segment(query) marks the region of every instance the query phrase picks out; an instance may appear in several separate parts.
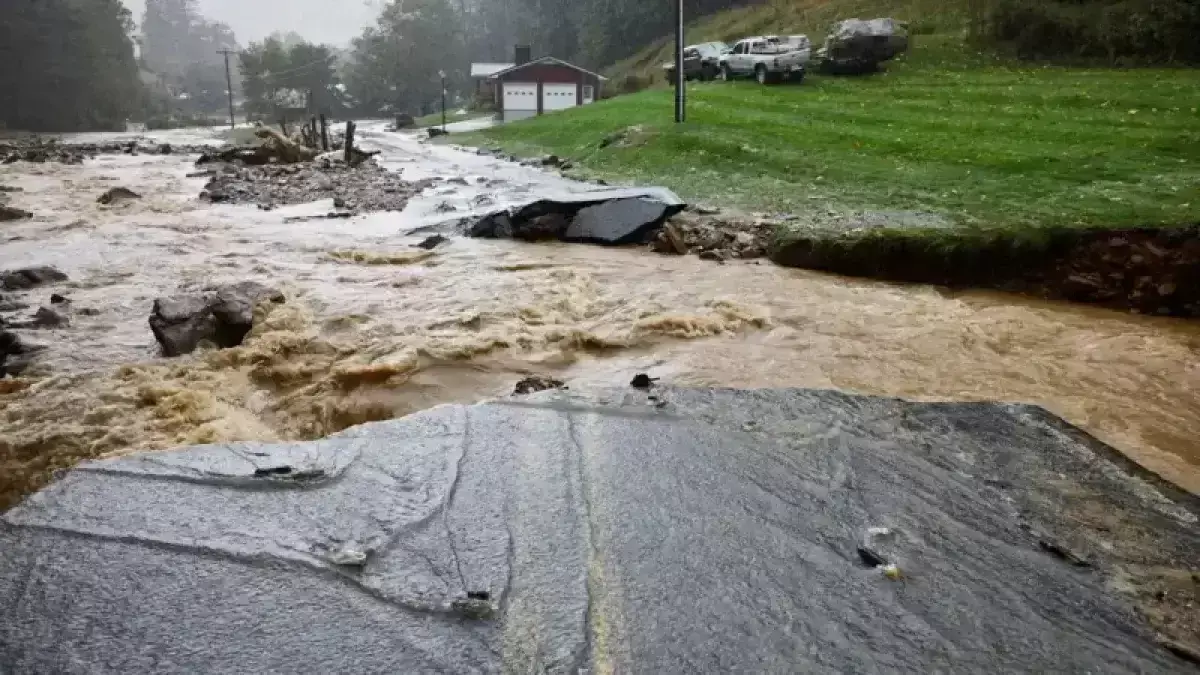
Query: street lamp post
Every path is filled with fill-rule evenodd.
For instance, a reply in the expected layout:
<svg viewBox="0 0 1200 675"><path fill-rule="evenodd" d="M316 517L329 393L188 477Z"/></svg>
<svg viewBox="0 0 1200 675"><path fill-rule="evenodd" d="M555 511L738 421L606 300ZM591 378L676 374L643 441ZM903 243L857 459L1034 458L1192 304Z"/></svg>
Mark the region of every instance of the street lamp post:
<svg viewBox="0 0 1200 675"><path fill-rule="evenodd" d="M446 76L444 70L439 70L438 74L441 82L441 102L442 124L442 131L446 133L446 93L445 78Z"/></svg>
<svg viewBox="0 0 1200 675"><path fill-rule="evenodd" d="M684 70L684 21L683 0L677 0L676 5L675 62L675 123L683 123L686 117L685 106L685 86L686 80Z"/></svg>

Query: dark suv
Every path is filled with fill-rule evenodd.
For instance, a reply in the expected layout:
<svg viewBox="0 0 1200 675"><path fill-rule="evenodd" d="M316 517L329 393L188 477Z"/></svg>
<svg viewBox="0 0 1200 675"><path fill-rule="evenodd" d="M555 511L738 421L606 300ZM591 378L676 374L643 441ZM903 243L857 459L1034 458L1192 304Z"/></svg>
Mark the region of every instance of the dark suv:
<svg viewBox="0 0 1200 675"><path fill-rule="evenodd" d="M684 50L684 75L686 80L697 79L704 81L715 79L720 71L720 56L729 49L727 44L720 42L709 42L688 46ZM674 61L662 64L667 76L668 82L675 82L675 66Z"/></svg>

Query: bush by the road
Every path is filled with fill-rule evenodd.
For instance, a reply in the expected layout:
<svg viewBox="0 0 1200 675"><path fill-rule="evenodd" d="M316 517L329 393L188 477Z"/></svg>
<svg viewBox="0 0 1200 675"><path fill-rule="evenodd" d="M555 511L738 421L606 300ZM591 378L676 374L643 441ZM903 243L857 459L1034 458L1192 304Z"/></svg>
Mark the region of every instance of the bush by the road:
<svg viewBox="0 0 1200 675"><path fill-rule="evenodd" d="M1200 59L1200 5L1192 0L995 0L972 27L977 41L1010 45L1022 59L1102 59L1114 64L1177 63L1198 63Z"/></svg>

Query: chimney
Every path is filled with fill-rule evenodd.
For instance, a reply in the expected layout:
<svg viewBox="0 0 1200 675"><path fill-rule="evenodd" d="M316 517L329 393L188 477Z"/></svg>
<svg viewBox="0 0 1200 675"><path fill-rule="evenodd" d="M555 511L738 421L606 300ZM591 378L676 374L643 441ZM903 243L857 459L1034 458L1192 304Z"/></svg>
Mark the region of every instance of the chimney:
<svg viewBox="0 0 1200 675"><path fill-rule="evenodd" d="M514 51L514 61L517 66L523 65L531 61L531 47L528 45L516 45Z"/></svg>

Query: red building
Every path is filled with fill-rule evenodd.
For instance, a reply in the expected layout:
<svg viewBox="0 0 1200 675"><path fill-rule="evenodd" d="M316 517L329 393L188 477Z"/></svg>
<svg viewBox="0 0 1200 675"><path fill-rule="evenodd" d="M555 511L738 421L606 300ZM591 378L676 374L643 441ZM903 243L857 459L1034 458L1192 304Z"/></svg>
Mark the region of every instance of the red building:
<svg viewBox="0 0 1200 675"><path fill-rule="evenodd" d="M516 52L516 64L488 76L486 81L491 82L501 121L510 121L534 116L549 112L592 103L598 99L601 85L607 78L582 68L552 57L544 57L530 61L528 48L518 48Z"/></svg>

